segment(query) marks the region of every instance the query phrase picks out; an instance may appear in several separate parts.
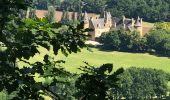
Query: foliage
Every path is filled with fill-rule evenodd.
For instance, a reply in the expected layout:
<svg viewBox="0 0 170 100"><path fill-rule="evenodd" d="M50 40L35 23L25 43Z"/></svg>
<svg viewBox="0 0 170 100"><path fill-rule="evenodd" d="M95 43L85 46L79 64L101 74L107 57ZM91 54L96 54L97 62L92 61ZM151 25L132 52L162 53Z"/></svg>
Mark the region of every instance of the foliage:
<svg viewBox="0 0 170 100"><path fill-rule="evenodd" d="M168 56L170 55L170 46L169 48L170 42L170 33L169 26L168 28L166 23L164 24L162 23L158 24L158 22L155 26L155 27L147 36L148 46L149 44L150 49L154 49L156 53L162 54Z"/></svg>
<svg viewBox="0 0 170 100"><path fill-rule="evenodd" d="M87 66L81 68L81 69L84 73L76 80L75 86L76 86L78 90L77 94L76 94L78 99L85 100L103 100L113 99L112 95L111 94L114 89L118 87L118 83L119 79L117 76L123 72L124 70L121 68L116 71L117 72L112 73L113 65L111 64L105 64L101 66L98 68L88 65L86 62Z"/></svg>
<svg viewBox="0 0 170 100"><path fill-rule="evenodd" d="M139 35L139 33L135 31L131 32L130 31L126 31L119 29L121 30L115 30L107 33L103 33L99 38L98 41L103 44L103 48L105 49L116 50L124 51L139 52L145 52L147 49L147 42L145 37L141 38Z"/></svg>
<svg viewBox="0 0 170 100"><path fill-rule="evenodd" d="M166 30L170 30L170 22L159 22L155 23L153 30L157 30L161 29Z"/></svg>
<svg viewBox="0 0 170 100"><path fill-rule="evenodd" d="M71 79L74 78L72 74L66 71L62 68L60 64L65 62L62 60L58 60L56 61L47 54L42 58L44 59L42 62L38 61L34 63L29 62L30 58L35 56L36 53L41 53L38 48L42 47L48 51L52 50L55 55L58 55L59 49L63 55L68 56L68 54L80 52L78 51L85 46L84 41L86 39L86 35L82 33L89 31L87 29L83 29L83 22L77 25L73 26L69 24L54 23L56 22L49 23L49 20L46 18L39 19L39 18L28 19L22 18L24 19L19 18L19 10L26 10L31 3L32 5L32 1L12 0L3 0L0 4L1 9L0 10L0 42L3 47L0 52L0 91L5 90L9 94L16 92L16 96L12 99L20 99L24 100L31 99L43 99L42 96L49 96L53 99L59 100L62 99L68 99L71 94L71 90L66 89L73 87L65 84ZM114 97L110 95L115 89L118 84L117 82L119 78L116 76L123 72L123 69L120 69L113 73L111 73L113 65L109 64L105 64L99 68L90 67L92 68L85 67L84 69L85 73L81 75L76 82L76 86L78 89L78 94L80 94L82 98L105 99ZM164 88L161 87L156 89L158 96L164 94ZM18 62L23 62L29 64L22 67L18 65ZM36 77L44 79L46 81L36 81ZM163 81L158 81L157 87L159 87L158 85L164 83L164 79ZM69 88L64 88L62 82ZM133 39L136 35L133 36L128 40ZM165 47L169 47L168 43ZM65 89L67 91L60 92Z"/></svg>
<svg viewBox="0 0 170 100"><path fill-rule="evenodd" d="M144 20L152 22L159 21L164 21L162 20L166 21L169 20L170 15L169 11L170 7L169 9L169 4L170 4L168 0L149 0L151 1L145 0L125 0L127 1L123 0L108 0L107 4L108 6L107 8L111 11L112 15L119 16L125 15L125 16L129 17L133 17L137 18L137 16L139 16L143 18L144 18Z"/></svg>
<svg viewBox="0 0 170 100"><path fill-rule="evenodd" d="M34 0L34 6L38 9L48 9L48 4L47 0Z"/></svg>
<svg viewBox="0 0 170 100"><path fill-rule="evenodd" d="M48 8L48 12L46 16L49 22L50 23L55 22L55 8L53 6L49 6Z"/></svg>
<svg viewBox="0 0 170 100"><path fill-rule="evenodd" d="M72 11L81 12L85 11L90 12L101 14L105 10L109 10L113 16L118 17L122 17L120 16L124 15L130 18L130 17L137 18L138 16L142 17L145 21L153 22L162 21L169 21L170 17L170 11L169 13L170 8L170 4L169 0L149 0L151 1L145 0L106 0L34 0L37 1L36 5L38 8L39 9L47 9L47 5L49 4L53 4L57 9L62 10Z"/></svg>
<svg viewBox="0 0 170 100"><path fill-rule="evenodd" d="M63 63L63 61L55 61L47 55L44 56L44 61L40 62L30 63L28 60L32 57L34 57L36 53L40 53L38 47L42 47L49 51L53 50L54 54L57 55L59 50L66 56L72 52L77 53L81 48L85 46L84 41L86 39L86 35L82 34L87 31L83 29L83 22L79 25L75 26L67 25L63 25L60 23L49 23L47 18L39 19L40 18L28 19L20 19L18 11L21 9L26 10L29 5L33 1L8 0L8 1L4 0L0 3L2 9L0 9L1 14L0 17L1 26L0 27L0 43L4 46L2 51L0 51L0 78L1 76L0 83L0 91L6 90L10 94L17 90L16 97L12 99L36 99L34 98L40 99L42 98L40 94L49 96L55 99L60 99L60 95L56 94L51 88L51 86L55 86L57 83L66 82L68 80L61 80L61 78L71 76L71 74L60 67L60 63ZM40 78L51 79L50 83L42 82L38 82L34 79L38 73ZM17 62L23 62L29 65L24 67L18 66ZM6 9L6 12L3 10Z"/></svg>
<svg viewBox="0 0 170 100"><path fill-rule="evenodd" d="M119 29L121 30L115 30L107 33L103 33L99 38L98 41L103 44L102 49L111 50L115 50L129 52L146 52L159 54L165 56L170 56L170 36L169 23L167 22L163 22L165 23L156 23L152 31L149 32L149 33L142 37L141 37L138 35L140 34L135 31L129 32L131 31L126 31Z"/></svg>
<svg viewBox="0 0 170 100"><path fill-rule="evenodd" d="M98 41L101 43L103 43L105 49L108 49L113 50L111 49L115 50L119 49L119 47L121 43L121 41L120 41L118 32L114 31L113 32L105 33L103 33L100 37Z"/></svg>
<svg viewBox="0 0 170 100"><path fill-rule="evenodd" d="M147 68L137 68L131 67L133 68L128 68L121 76L120 74L120 79L121 79L119 84L120 86L119 91L118 89L119 97L117 98L125 97L125 99L142 100L147 100L151 99L156 96L159 98L162 98L163 95L166 96L167 90L167 82L168 84L167 74L164 72L160 70L151 69Z"/></svg>

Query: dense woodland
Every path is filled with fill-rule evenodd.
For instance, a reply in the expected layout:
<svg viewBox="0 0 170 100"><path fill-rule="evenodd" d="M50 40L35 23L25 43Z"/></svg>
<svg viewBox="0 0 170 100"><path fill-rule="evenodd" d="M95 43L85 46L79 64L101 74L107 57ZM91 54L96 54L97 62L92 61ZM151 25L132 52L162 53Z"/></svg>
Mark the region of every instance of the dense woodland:
<svg viewBox="0 0 170 100"><path fill-rule="evenodd" d="M125 70L122 68L113 71L113 64L104 64L100 66L93 66L85 62L86 66L78 68L83 72L79 74L76 74L72 72L66 71L62 65L66 62L61 59L55 59L48 53L42 57L43 61L30 62L29 59L38 53L42 53L39 49L40 46L48 51L52 51L52 54L56 56L60 53L68 57L70 54L80 52L83 47L88 48L85 42L88 37L83 33L90 31L90 29L83 29L84 22L79 22L73 25L69 23L59 23L54 21L52 15L55 10L52 7L50 11L44 18L40 19L33 15L22 15L19 11L27 12L28 8L35 4L31 0L27 1L21 0L3 0L0 3L0 91L4 92L8 95L13 95L11 99L16 100L33 100L35 99L42 100L46 95L54 100L72 100L76 99L81 100L116 100L122 98L133 100L138 100L151 99L156 96L159 98L166 98L168 90L167 84L170 79L168 74L162 71L153 69L142 69L133 67ZM99 40L105 44L105 38L109 37L109 43L112 45L106 46L112 49L123 50L121 49L129 50L133 50L140 52L150 49L152 49L156 52L160 50L163 51L163 54L169 55L169 39L170 33L168 23L158 23L148 36L144 37L144 39L139 37L137 32L128 33L121 30L116 30L107 34L111 36L103 36ZM40 8L47 7L45 3L38 3ZM44 80L38 81L34 78L37 77L41 78ZM17 63L20 62L27 64L22 66ZM48 3L58 4L52 0ZM70 2L70 0L61 2L61 6L65 2ZM71 10L72 7L67 5L67 9ZM99 7L106 3L94 3L97 4L102 4ZM147 44L149 40L153 44ZM122 40L126 40L127 41L123 43ZM54 6L60 6L59 4Z"/></svg>
<svg viewBox="0 0 170 100"><path fill-rule="evenodd" d="M81 12L88 11L86 12L91 12L95 13L102 14L104 10L110 11L113 17L120 17L123 15L124 15L130 18L137 18L138 15L146 21L152 22L163 21L170 21L170 1L168 0L35 0L35 7L38 9L47 9L48 4L49 5L52 5L56 7L57 10L64 10Z"/></svg>

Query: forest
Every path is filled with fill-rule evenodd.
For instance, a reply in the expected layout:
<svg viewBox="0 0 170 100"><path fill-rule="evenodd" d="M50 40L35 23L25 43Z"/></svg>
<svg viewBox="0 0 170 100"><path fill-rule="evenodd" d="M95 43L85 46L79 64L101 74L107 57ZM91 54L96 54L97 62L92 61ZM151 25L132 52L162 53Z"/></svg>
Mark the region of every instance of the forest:
<svg viewBox="0 0 170 100"><path fill-rule="evenodd" d="M47 9L48 4L49 5L53 5L58 10L66 10L71 11L82 12L86 11L88 12L101 14L105 10L110 11L113 17L121 17L124 15L130 18L136 18L139 16L145 20L146 21L151 22L170 21L170 1L168 0L35 0L34 6L38 9Z"/></svg>

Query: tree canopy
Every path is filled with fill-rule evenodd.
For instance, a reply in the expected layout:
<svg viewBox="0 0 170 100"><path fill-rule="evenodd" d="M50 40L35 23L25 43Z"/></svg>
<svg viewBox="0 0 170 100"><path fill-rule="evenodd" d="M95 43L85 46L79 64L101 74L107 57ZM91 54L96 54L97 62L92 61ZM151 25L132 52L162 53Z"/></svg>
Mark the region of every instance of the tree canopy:
<svg viewBox="0 0 170 100"><path fill-rule="evenodd" d="M53 4L59 10L79 11L85 11L89 12L98 13L102 14L104 10L107 10L111 12L112 16L117 17L121 17L124 15L130 18L136 18L139 16L145 20L146 21L152 22L163 21L169 21L170 17L170 5L169 0L149 0L151 1L145 0L106 0L51 0L34 0L37 1L36 6L39 9L47 9L47 5L49 4ZM43 5L47 4L46 5L46 6ZM56 3L53 3L54 2Z"/></svg>

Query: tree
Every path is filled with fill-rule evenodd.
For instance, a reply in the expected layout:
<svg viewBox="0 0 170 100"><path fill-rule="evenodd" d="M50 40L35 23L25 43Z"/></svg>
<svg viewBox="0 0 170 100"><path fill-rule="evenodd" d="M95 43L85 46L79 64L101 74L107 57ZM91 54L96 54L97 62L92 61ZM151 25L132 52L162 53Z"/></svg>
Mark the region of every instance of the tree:
<svg viewBox="0 0 170 100"><path fill-rule="evenodd" d="M151 34L148 34L147 38L148 44L150 48L156 51L156 53L161 54L168 56L169 56L169 43L170 45L169 39L170 35L168 30L162 29L157 29L159 30L154 30L149 33Z"/></svg>
<svg viewBox="0 0 170 100"><path fill-rule="evenodd" d="M145 68L138 68L133 67L126 69L123 73L119 75L120 79L119 84L120 85L118 89L118 95L119 93L120 97L123 97L128 100L148 100L153 99L153 97L157 96L159 98L163 97L161 96L166 96L167 88L168 79L167 78L167 73L164 72L160 70Z"/></svg>
<svg viewBox="0 0 170 100"><path fill-rule="evenodd" d="M87 31L83 29L83 22L79 25L75 26L67 25L63 25L60 23L49 23L46 18L41 19L37 18L33 19L20 19L18 13L20 9L26 10L28 6L32 3L32 1L8 0L9 1L3 0L0 4L1 7L0 12L1 12L0 17L0 33L1 37L0 38L0 43L4 46L2 51L0 51L0 91L5 90L10 94L16 91L16 97L13 99L42 99L41 95L47 95L55 99L60 99L60 95L57 94L50 88L61 82L67 82L64 80L60 80L63 76L71 76L69 72L65 71L64 69L60 67L60 63L65 62L61 60L55 62L48 54L44 56L43 62L39 62L31 63L29 62L29 58L35 56L36 53L41 53L37 48L42 47L48 50L53 50L54 54L57 55L59 50L66 56L71 53L80 51L80 47L81 48L85 46L84 41L86 39L86 35L82 34ZM51 79L50 83L38 82L34 80L35 74L39 74L43 78L49 78ZM28 66L20 67L16 62L23 62L28 64Z"/></svg>
<svg viewBox="0 0 170 100"><path fill-rule="evenodd" d="M169 19L169 5L168 0L150 0L149 2L146 0L125 0L127 1L121 0L108 0L106 4L108 5L107 9L111 11L112 15L119 17L122 17L120 16L124 15L128 17L133 17L137 18L137 16L139 16L143 18L144 18L144 20L152 22L161 21L168 21Z"/></svg>
<svg viewBox="0 0 170 100"><path fill-rule="evenodd" d="M129 32L131 31L125 31L121 29L117 30L115 30L107 33L103 33L98 39L99 42L103 44L102 47L102 48L110 50L128 51L133 52L146 52L148 50L147 39L144 37L140 37L139 33L135 31Z"/></svg>
<svg viewBox="0 0 170 100"><path fill-rule="evenodd" d="M130 18L131 17L136 18L139 16L143 18L146 21L152 22L169 21L170 17L169 7L170 5L169 0L149 0L151 1L145 0L125 0L127 1L121 0L34 0L35 2L35 6L39 9L47 9L48 7L48 5L52 5L56 8L60 10L72 11L81 12L85 11L99 14L103 14L103 11L106 10L110 11L112 15L113 16L118 17L122 17L120 16L124 15Z"/></svg>
<svg viewBox="0 0 170 100"><path fill-rule="evenodd" d="M126 70L123 72L124 73L119 76L120 77L119 86L120 84L119 89L119 91L118 91L120 95L120 98L124 97L129 100L129 98L130 100L132 96L131 87L133 83L133 78L129 72L130 71Z"/></svg>
<svg viewBox="0 0 170 100"><path fill-rule="evenodd" d="M103 44L103 48L106 49L115 50L119 50L120 47L119 46L121 42L119 38L118 32L116 31L110 31L112 32L104 33L99 37L99 42Z"/></svg>
<svg viewBox="0 0 170 100"><path fill-rule="evenodd" d="M111 94L112 91L118 87L118 83L119 79L117 76L122 73L123 73L124 70L121 68L116 71L117 72L111 73L114 65L110 64L105 64L101 66L98 68L91 66L90 65L86 63L88 65L80 69L84 72L78 79L77 78L75 85L78 90L77 94L76 94L78 98L76 99L85 100L104 100L113 99L113 96Z"/></svg>
<svg viewBox="0 0 170 100"><path fill-rule="evenodd" d="M55 9L53 6L49 6L48 8L48 12L46 16L49 22L50 23L55 22L55 14L56 10Z"/></svg>

